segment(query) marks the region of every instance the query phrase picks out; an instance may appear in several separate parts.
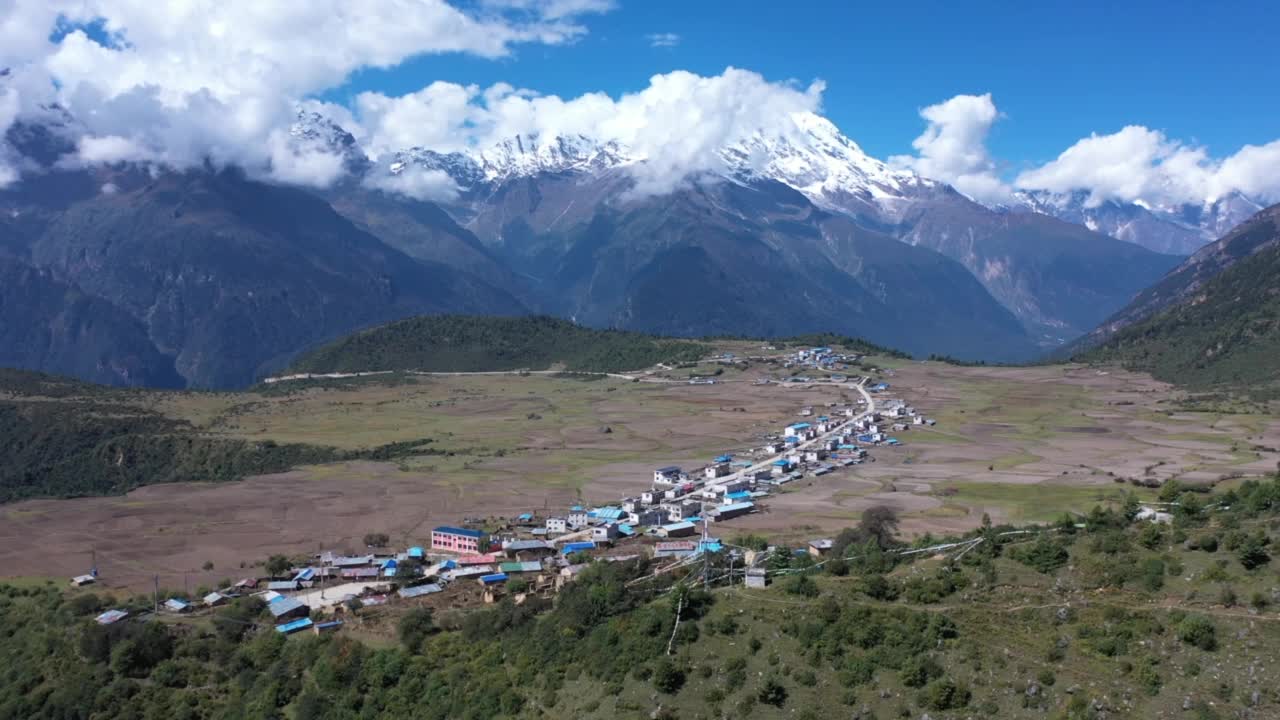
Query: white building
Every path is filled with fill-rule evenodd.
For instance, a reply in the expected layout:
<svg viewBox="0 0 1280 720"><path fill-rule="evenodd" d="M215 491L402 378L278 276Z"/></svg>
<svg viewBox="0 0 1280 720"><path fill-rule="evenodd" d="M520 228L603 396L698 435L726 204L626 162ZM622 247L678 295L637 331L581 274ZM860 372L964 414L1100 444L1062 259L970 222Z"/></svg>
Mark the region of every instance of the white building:
<svg viewBox="0 0 1280 720"><path fill-rule="evenodd" d="M551 517L546 520L546 528L549 533L558 533L562 534L567 532L568 528L567 521L563 518L557 517Z"/></svg>

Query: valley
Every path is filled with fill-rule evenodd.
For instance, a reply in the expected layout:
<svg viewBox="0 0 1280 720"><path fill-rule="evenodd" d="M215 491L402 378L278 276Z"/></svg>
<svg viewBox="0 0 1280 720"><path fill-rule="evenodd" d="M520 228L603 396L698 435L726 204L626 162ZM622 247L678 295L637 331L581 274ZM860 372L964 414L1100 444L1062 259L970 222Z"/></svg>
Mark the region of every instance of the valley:
<svg viewBox="0 0 1280 720"><path fill-rule="evenodd" d="M748 457L800 409L856 400L856 391L825 383L756 383L792 373L759 358L743 366L707 364L674 371L655 368L629 379L575 374L437 374L287 381L240 393L134 392L127 402L189 425L210 438L349 451L429 438L429 454L313 465L227 483L169 483L134 489L124 496L25 501L4 505L0 565L8 576L69 576L82 570L88 550L95 550L106 584L145 589L157 573L166 587L207 584L250 568L268 552L303 553L357 543L366 533L385 532L401 545L422 542L431 527L472 518L512 517L523 512L549 513L576 503L605 504L638 490L656 466L698 467L723 452ZM1222 486L1275 471L1280 455L1280 419L1270 415L1197 412L1184 409L1182 392L1140 374L1078 365L1007 368L967 367L872 356L863 361L889 388L885 397L900 398L938 423L895 433L901 445L876 447L869 462L779 487L754 514L716 524L722 533L757 532L792 541L840 531L871 506L893 507L907 536L959 534L977 527L985 514L997 523L1050 522L1062 514L1117 503L1128 490L1152 501L1163 483ZM714 352L758 358L781 354L744 341L720 341ZM690 374L714 378L715 384L689 385Z"/></svg>

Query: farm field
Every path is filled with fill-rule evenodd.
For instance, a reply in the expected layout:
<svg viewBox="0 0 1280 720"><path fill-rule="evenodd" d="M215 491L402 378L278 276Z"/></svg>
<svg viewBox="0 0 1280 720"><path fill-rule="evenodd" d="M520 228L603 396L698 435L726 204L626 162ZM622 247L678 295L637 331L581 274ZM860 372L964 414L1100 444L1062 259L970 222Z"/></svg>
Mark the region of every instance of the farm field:
<svg viewBox="0 0 1280 720"><path fill-rule="evenodd" d="M837 386L753 384L767 369L758 363L744 370L727 370L714 385L648 382L541 375L446 376L378 378L250 393L146 393L137 401L219 436L317 444L352 449L430 437L432 453L390 462L358 461L315 466L223 484L178 483L143 487L124 496L26 501L0 506L0 567L5 576L63 578L86 571L93 550L106 584L146 589L157 574L164 587L193 587L236 577L269 554L355 548L367 532L387 532L396 543L424 543L431 527L472 517L509 517L525 511L558 511L575 502L605 503L643 490L653 467L672 464L695 468L723 451L742 455L795 418L798 408L857 399L855 391ZM1114 501L1128 488L1154 499L1154 491L1132 485L1129 479L1202 483L1272 472L1280 459L1280 421L1273 417L1185 412L1172 389L1145 376L1073 366L982 368L897 360L882 363L888 396L902 399L939 423L897 434L903 445L873 449L872 462L792 484L762 503L760 512L721 524L720 534L752 531L799 539L836 533L874 504L896 508L906 535L962 531L979 525L984 512L996 522L1040 522Z"/></svg>

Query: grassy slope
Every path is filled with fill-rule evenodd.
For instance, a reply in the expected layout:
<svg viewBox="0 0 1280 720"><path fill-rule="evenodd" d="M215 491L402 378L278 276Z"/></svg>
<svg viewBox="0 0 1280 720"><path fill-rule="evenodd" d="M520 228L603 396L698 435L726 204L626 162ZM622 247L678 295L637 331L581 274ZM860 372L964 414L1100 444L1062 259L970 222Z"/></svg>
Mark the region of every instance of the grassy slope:
<svg viewBox="0 0 1280 720"><path fill-rule="evenodd" d="M0 502L43 496L64 497L123 493L142 485L184 481L229 481L251 475L283 471L297 465L367 457L383 459L432 451L424 447L426 441L407 441L358 450L343 450L323 445L223 437L207 434L189 422L152 409L149 399L156 394L107 388L41 374L6 370L0 372L0 458ZM173 393L168 395L199 397L199 394Z"/></svg>

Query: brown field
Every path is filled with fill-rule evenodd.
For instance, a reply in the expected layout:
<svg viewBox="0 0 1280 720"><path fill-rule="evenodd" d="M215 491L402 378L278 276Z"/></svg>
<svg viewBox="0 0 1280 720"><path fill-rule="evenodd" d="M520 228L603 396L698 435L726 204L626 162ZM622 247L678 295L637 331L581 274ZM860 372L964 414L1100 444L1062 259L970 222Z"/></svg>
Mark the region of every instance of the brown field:
<svg viewBox="0 0 1280 720"><path fill-rule="evenodd" d="M432 526L473 517L508 517L524 511L559 511L575 501L601 503L643 490L654 465L698 466L720 451L744 452L794 417L799 407L858 397L851 389L751 385L757 370L725 373L725 383L709 386L509 376L436 377L387 386L371 381L337 389L314 389L288 395L214 394L155 395L151 402L171 414L188 418L210 431L234 436L327 444L350 448L427 437L452 455L418 456L402 463L363 463L320 466L220 485L184 484L146 487L123 497L25 501L0 508L0 574L11 577L67 577L86 571L94 549L105 585L146 590L157 574L163 587L194 587L253 573L248 569L271 554L356 549L365 532L388 532L397 544L424 543ZM904 531L941 533L974 527L985 511L996 521L1039 521L1115 499L1131 478L1204 482L1273 471L1280 456L1280 421L1268 416L1190 413L1179 409L1176 392L1144 376L1076 367L974 368L896 361L884 379L894 385L886 397L900 397L940 423L899 434L902 447L873 450L874 463L797 483L766 501L760 513L725 524L725 533L750 530L794 537L830 534L852 523L866 506L889 505L901 511Z"/></svg>

